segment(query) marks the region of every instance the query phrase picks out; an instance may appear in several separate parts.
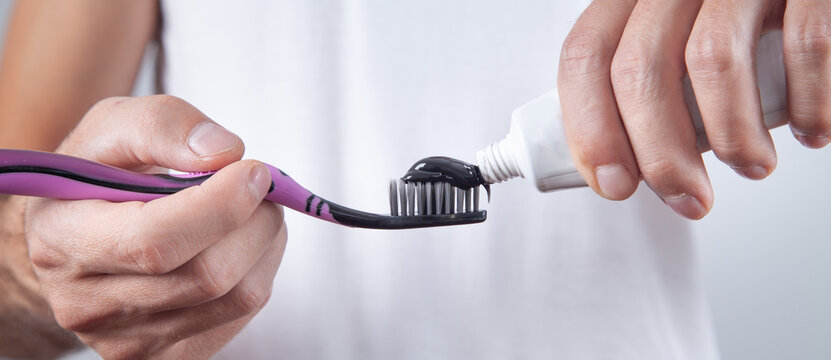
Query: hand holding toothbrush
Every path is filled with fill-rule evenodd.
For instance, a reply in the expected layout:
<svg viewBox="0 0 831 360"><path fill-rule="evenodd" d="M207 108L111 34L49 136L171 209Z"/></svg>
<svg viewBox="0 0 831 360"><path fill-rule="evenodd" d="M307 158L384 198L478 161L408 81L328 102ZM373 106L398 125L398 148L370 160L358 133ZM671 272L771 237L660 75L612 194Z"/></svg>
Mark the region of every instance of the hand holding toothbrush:
<svg viewBox="0 0 831 360"><path fill-rule="evenodd" d="M716 156L742 176L756 180L764 179L775 169L777 160L772 140L762 120L762 110L754 60L759 33L782 28L790 127L796 138L808 148L821 148L827 144L831 135L831 89L831 9L826 2L806 0L784 1L671 0L667 1L597 0L590 5L571 30L562 50L558 86L567 138L578 170L594 190L604 197L615 200L625 199L635 191L640 177L676 212L688 218L699 219L707 213L713 204L713 192L696 141L695 131L683 96L682 79L686 73L690 78L709 142Z"/></svg>
<svg viewBox="0 0 831 360"><path fill-rule="evenodd" d="M26 234L31 260L44 294L61 326L74 332L80 339L106 358L141 357L160 355L178 358L183 354L209 356L225 345L266 303L287 240L281 207L262 200L271 185L271 177L264 165L254 161L240 161L244 148L240 139L215 123L189 104L170 95L138 98L114 98L103 100L90 110L73 132L62 144L58 152L136 171L149 171L158 167L189 171L222 169L202 184L151 202L113 203L101 200L66 201L36 198L29 199L26 211Z"/></svg>

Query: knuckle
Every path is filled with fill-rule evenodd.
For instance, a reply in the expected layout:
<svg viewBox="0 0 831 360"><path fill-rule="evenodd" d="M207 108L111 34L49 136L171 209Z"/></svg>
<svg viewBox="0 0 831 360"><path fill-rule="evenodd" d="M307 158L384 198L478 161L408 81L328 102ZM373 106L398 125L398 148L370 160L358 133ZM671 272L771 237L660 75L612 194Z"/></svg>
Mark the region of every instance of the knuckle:
<svg viewBox="0 0 831 360"><path fill-rule="evenodd" d="M79 316L75 313L71 311L60 311L56 309L53 309L56 321L61 328L65 329L70 331L77 332L83 331L89 328L90 321L86 320Z"/></svg>
<svg viewBox="0 0 831 360"><path fill-rule="evenodd" d="M158 95L152 95L141 98L144 100L143 109L143 113L141 117L145 122L151 125L162 124L168 123L167 114L171 114L176 113L174 109L180 109L186 106L191 106L184 100L175 96L164 94L160 94Z"/></svg>
<svg viewBox="0 0 831 360"><path fill-rule="evenodd" d="M242 211L228 211L225 209L216 209L217 213L215 217L221 229L225 229L229 232L240 227L244 226L251 217L250 215Z"/></svg>
<svg viewBox="0 0 831 360"><path fill-rule="evenodd" d="M40 269L49 270L58 268L67 262L66 257L59 252L51 248L42 242L35 238L30 238L28 243L30 260L33 266Z"/></svg>
<svg viewBox="0 0 831 360"><path fill-rule="evenodd" d="M757 165L766 165L769 161L770 155L761 150L759 146L755 146L753 142L749 139L745 139L739 140L735 139L725 140L718 140L714 138L710 142L714 152L718 159L732 167L740 168L749 167Z"/></svg>
<svg viewBox="0 0 831 360"><path fill-rule="evenodd" d="M784 33L784 45L787 53L800 59L813 60L826 57L831 47L831 25L823 23L807 22L802 22L790 26L786 26Z"/></svg>
<svg viewBox="0 0 831 360"><path fill-rule="evenodd" d="M203 257L200 256L195 258L195 262L193 270L193 282L203 298L207 300L215 299L227 293L232 289L234 285L231 278L218 266L211 266L207 264Z"/></svg>
<svg viewBox="0 0 831 360"><path fill-rule="evenodd" d="M638 162L645 182L655 193L662 197L671 196L676 196L680 194L704 194L707 192L705 183L706 179L706 175L701 168L691 167L689 163L680 159L661 158L657 159L652 159Z"/></svg>
<svg viewBox="0 0 831 360"><path fill-rule="evenodd" d="M78 123L73 132L89 132L90 130L94 130L110 121L112 112L119 108L123 103L131 99L128 97L109 97L100 100L91 106L84 116L82 121Z"/></svg>
<svg viewBox="0 0 831 360"><path fill-rule="evenodd" d="M131 262L143 273L150 275L160 275L168 273L175 268L177 252L165 241L152 240L148 238L129 242L127 253L127 259Z"/></svg>
<svg viewBox="0 0 831 360"><path fill-rule="evenodd" d="M217 203L208 205L205 210L205 223L213 224L220 233L228 233L245 225L253 215L250 211L250 201L244 201L236 202L227 206ZM202 186L189 188L199 193L194 196L201 199L210 199L216 197L212 189ZM246 187L239 191L248 191Z"/></svg>
<svg viewBox="0 0 831 360"><path fill-rule="evenodd" d="M130 338L121 338L116 342L106 339L97 339L97 341L92 341L89 345L104 359L142 359L147 358L150 351L154 346L149 343L149 339L140 337L134 337Z"/></svg>
<svg viewBox="0 0 831 360"><path fill-rule="evenodd" d="M639 167L644 178L647 182L654 181L658 179L664 179L674 175L676 172L677 166L673 161L666 159L658 159L639 162Z"/></svg>
<svg viewBox="0 0 831 360"><path fill-rule="evenodd" d="M825 148L831 140L831 136L826 132L816 132L806 131L792 126L792 131L795 138L804 146L808 148L815 149Z"/></svg>
<svg viewBox="0 0 831 360"><path fill-rule="evenodd" d="M257 219L256 222L263 225L264 227L268 229L268 234L274 237L281 231L284 226L284 220L282 207L276 204L269 202L262 202L255 211L255 214L251 217Z"/></svg>
<svg viewBox="0 0 831 360"><path fill-rule="evenodd" d="M805 136L826 137L831 136L831 116L824 116L815 114L804 116L797 116L795 113L791 125L797 135Z"/></svg>
<svg viewBox="0 0 831 360"><path fill-rule="evenodd" d="M798 135L819 136L831 136L831 108L825 98L820 95L822 91L816 91L815 88L818 84L803 84L794 85L799 87L794 89L794 95L790 98L789 110L791 119L790 123L792 127Z"/></svg>
<svg viewBox="0 0 831 360"><path fill-rule="evenodd" d="M251 287L247 286L242 286L232 299L232 306L239 314L250 314L259 311L267 302L270 297L271 291L271 286L255 286Z"/></svg>
<svg viewBox="0 0 831 360"><path fill-rule="evenodd" d="M641 88L650 75L656 72L657 65L655 58L644 54L650 54L646 50L644 46L636 45L622 47L614 56L611 63L611 77L612 83L615 89L634 89Z"/></svg>
<svg viewBox="0 0 831 360"><path fill-rule="evenodd" d="M146 102L147 106L147 110L154 114L159 114L163 113L169 109L178 108L182 106L188 104L184 100L178 97L172 95L164 94L158 94L156 95L152 95L145 97Z"/></svg>
<svg viewBox="0 0 831 360"><path fill-rule="evenodd" d="M52 301L51 307L56 321L60 327L72 331L78 331L83 327L84 321L79 317L77 312L73 311L61 302Z"/></svg>
<svg viewBox="0 0 831 360"><path fill-rule="evenodd" d="M737 57L733 50L734 47L728 43L729 39L725 35L715 31L703 31L690 37L689 41L685 50L685 59L688 71L691 76L705 77L722 74L733 68Z"/></svg>
<svg viewBox="0 0 831 360"><path fill-rule="evenodd" d="M119 106L124 102L130 99L127 97L110 97L99 100L89 109L88 113L94 114L103 113L109 113L113 109Z"/></svg>
<svg viewBox="0 0 831 360"><path fill-rule="evenodd" d="M579 74L608 70L608 63L610 62L613 52L613 48L607 43L606 36L603 32L592 28L588 28L573 31L568 35L563 44L560 63L563 68L564 74L574 73Z"/></svg>
<svg viewBox="0 0 831 360"><path fill-rule="evenodd" d="M56 321L60 327L75 332L88 331L92 329L103 320L111 316L109 312L97 311L87 304L83 306L76 306L76 304L70 303L64 299L58 300L53 300L51 306Z"/></svg>

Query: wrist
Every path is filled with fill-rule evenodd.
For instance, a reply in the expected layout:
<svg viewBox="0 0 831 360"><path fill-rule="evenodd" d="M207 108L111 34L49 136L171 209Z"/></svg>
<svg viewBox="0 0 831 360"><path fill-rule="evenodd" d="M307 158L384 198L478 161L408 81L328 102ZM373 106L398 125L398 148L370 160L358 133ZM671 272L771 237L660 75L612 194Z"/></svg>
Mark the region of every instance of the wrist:
<svg viewBox="0 0 831 360"><path fill-rule="evenodd" d="M0 195L0 288L5 289L0 294L0 356L23 357L54 357L65 351L78 346L77 338L71 333L59 327L46 300L41 293L38 279L30 263L24 229L25 198L16 196Z"/></svg>
<svg viewBox="0 0 831 360"><path fill-rule="evenodd" d="M39 286L37 278L28 261L28 252L24 232L24 224L25 198L16 196L0 195L0 250L0 268L5 276L0 279L0 281L14 283L21 289L29 293L38 293L37 298L42 299L39 295Z"/></svg>

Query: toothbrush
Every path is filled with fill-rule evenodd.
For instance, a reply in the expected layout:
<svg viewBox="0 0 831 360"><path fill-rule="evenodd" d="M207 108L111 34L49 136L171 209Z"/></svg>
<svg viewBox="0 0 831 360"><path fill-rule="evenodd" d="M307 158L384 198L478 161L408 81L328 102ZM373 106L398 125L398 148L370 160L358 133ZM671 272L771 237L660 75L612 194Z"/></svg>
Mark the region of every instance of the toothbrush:
<svg viewBox="0 0 831 360"><path fill-rule="evenodd" d="M149 201L173 194L191 186L197 186L212 176L214 172L183 174L147 174L132 172L107 165L65 155L36 151L0 149L0 193L69 200L98 199L115 202L138 201ZM400 201L390 215L382 215L355 210L323 199L303 187L281 170L266 163L272 177L272 185L265 199L313 217L344 226L377 229L402 229L479 223L486 220L487 212L478 210L478 199L475 200L475 209L471 204L473 198L457 203L441 200L437 204L448 211L426 212L425 190L415 186L402 186ZM446 195L457 190L449 184L435 183L438 188L447 189Z"/></svg>

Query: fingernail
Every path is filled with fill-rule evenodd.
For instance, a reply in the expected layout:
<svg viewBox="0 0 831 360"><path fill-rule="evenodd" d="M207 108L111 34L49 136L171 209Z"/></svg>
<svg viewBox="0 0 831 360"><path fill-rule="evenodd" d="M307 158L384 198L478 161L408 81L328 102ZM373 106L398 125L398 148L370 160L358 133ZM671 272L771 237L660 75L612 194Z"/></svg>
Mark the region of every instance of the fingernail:
<svg viewBox="0 0 831 360"><path fill-rule="evenodd" d="M799 135L798 135L796 137L800 143L807 147L811 148L818 149L823 147L829 143L829 138L826 136Z"/></svg>
<svg viewBox="0 0 831 360"><path fill-rule="evenodd" d="M680 196L667 198L664 199L667 205L671 207L677 214L690 219L700 219L705 215L706 209L698 199L693 196L684 194Z"/></svg>
<svg viewBox="0 0 831 360"><path fill-rule="evenodd" d="M236 146L240 139L237 136L220 126L209 121L206 121L199 124L192 130L188 140L188 145L192 151L201 157L209 156L221 153L229 150Z"/></svg>
<svg viewBox="0 0 831 360"><path fill-rule="evenodd" d="M597 167L595 171L596 180L601 191L606 197L613 199L622 199L626 197L631 193L634 181L633 177L626 167L618 164L610 164Z"/></svg>
<svg viewBox="0 0 831 360"><path fill-rule="evenodd" d="M256 164L252 169L249 175L249 187L255 197L260 198L264 198L271 186L271 181L270 174L267 168L262 164Z"/></svg>
<svg viewBox="0 0 831 360"><path fill-rule="evenodd" d="M763 166L753 166L749 168L733 168L737 173L747 178L754 180L760 180L765 178L769 175L770 171Z"/></svg>

